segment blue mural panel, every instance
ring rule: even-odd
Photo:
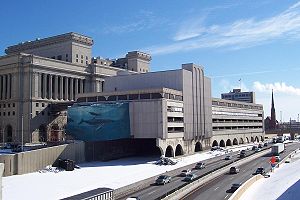
[[[72,107],[68,108],[67,125],[66,132],[71,135],[77,140],[90,141],[98,141],[113,140],[125,138],[130,138],[130,126],[129,109],[129,105],[128,101],[123,103],[94,103],[74,104]]]

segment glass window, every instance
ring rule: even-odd
[[[15,107],[15,103],[13,103],[13,107]]]
[[[108,97],[108,101],[116,101],[116,97],[117,96],[113,95]]]
[[[138,94],[129,94],[129,100],[137,100],[138,98]]]
[[[127,95],[118,95],[118,100],[127,100]]]
[[[68,56],[68,54],[66,54],[66,59]]]
[[[36,103],[36,107],[39,107],[39,103]]]
[[[162,98],[162,94],[158,93],[153,93],[151,95],[153,100],[154,99],[158,99]]]
[[[147,94],[140,94],[140,99],[150,99],[150,93],[145,93]]]
[[[42,107],[45,107],[45,105],[46,104],[42,103]]]
[[[76,54],[76,58],[78,58],[78,54]]]
[[[15,115],[15,111],[13,111],[12,114]]]
[[[36,110],[36,117],[39,113],[38,110],[37,112]]]
[[[76,59],[76,62],[78,62],[78,59]]]
[[[62,55],[58,55],[57,58],[58,60],[62,60]]]

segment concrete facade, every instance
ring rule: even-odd
[[[252,142],[258,142],[264,140],[264,125],[263,118],[264,120],[263,106],[259,104],[246,103],[242,102],[226,100],[214,98],[212,100],[212,121],[213,133],[211,146],[220,146],[224,147]]]
[[[0,126],[0,142],[14,142],[21,143],[23,138],[24,142],[45,142],[51,140],[55,141],[63,139],[65,134],[66,114],[63,110],[56,110],[55,112],[51,109],[51,105],[67,102],[74,102],[77,95],[88,92],[102,92],[104,87],[104,78],[117,75],[119,73],[138,73],[128,69],[135,69],[146,68],[152,58],[147,54],[139,52],[129,52],[132,60],[137,60],[134,66],[127,65],[127,69],[122,68],[118,67],[114,67],[115,62],[107,59],[101,63],[94,62],[91,52],[93,41],[90,37],[75,33],[67,33],[61,35],[25,42],[9,47],[4,51],[8,54],[0,57]],[[145,62],[140,64],[141,56]]]
[[[221,94],[221,98],[224,99],[238,101],[240,101],[248,103],[255,103],[255,92],[242,92],[241,89],[233,89],[233,91],[228,93],[225,93]]]

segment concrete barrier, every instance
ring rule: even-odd
[[[29,151],[13,154],[0,154],[0,163],[4,163],[4,171],[3,176],[18,175],[37,171],[44,168],[48,165],[53,165],[59,158],[64,159],[69,159],[73,160],[77,163],[85,162],[84,146],[84,142],[76,142],[74,143],[66,144],[40,149]]]
[[[257,175],[256,175],[249,179],[239,188],[234,193],[228,200],[239,200],[240,198],[244,193],[253,183],[262,178],[264,177],[260,174],[259,174]]]
[[[201,185],[216,178],[222,174],[226,173],[229,171],[230,167],[244,164],[261,156],[271,152],[271,151],[269,148],[268,150],[257,153],[245,158],[231,164],[225,167],[215,171],[202,178],[199,179],[187,185],[171,194],[163,199],[166,200],[176,200],[181,199]]]

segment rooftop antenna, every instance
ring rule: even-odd
[[[240,85],[240,89],[242,92],[241,88],[242,90],[241,86],[242,88],[242,79],[241,78],[238,80]]]

